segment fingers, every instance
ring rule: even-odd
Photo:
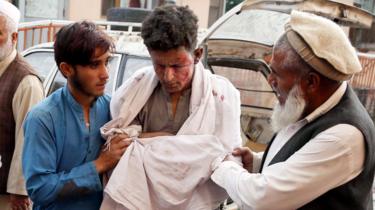
[[[111,149],[114,150],[122,150],[127,148],[132,142],[132,140],[130,139],[122,139],[121,141],[113,142],[111,142]]]
[[[252,169],[253,161],[253,156],[251,150],[247,147],[243,147],[239,148],[235,148],[232,153],[234,157],[241,157],[242,161],[243,167],[249,171],[253,170]]]
[[[12,210],[27,210],[29,209],[30,201],[27,196],[11,194],[10,196],[11,206]]]
[[[126,134],[119,134],[114,137],[113,138],[111,141],[111,143],[116,143],[121,141],[125,139],[127,139],[130,137]]]
[[[250,149],[246,147],[242,147],[238,148],[235,148],[232,153],[233,156],[242,156],[250,154]]]
[[[12,210],[29,210],[29,204],[24,202],[20,202],[16,203],[12,203]]]
[[[24,210],[28,210],[29,208],[27,204],[25,203],[24,203],[18,207],[20,208],[18,209]]]

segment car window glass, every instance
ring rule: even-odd
[[[49,73],[49,72],[55,68],[56,68],[54,57],[54,55],[52,51],[48,52],[49,51],[43,51],[39,52],[33,52],[26,55],[24,57],[28,63],[29,63],[38,74],[41,78],[43,82]]]
[[[135,72],[143,67],[150,66],[153,64],[149,58],[137,57],[129,57],[127,60],[126,64],[125,69],[121,83],[122,84],[127,79]]]
[[[58,71],[56,75],[56,76],[53,81],[50,89],[48,93],[48,95],[49,95],[58,89],[64,86],[66,82],[66,78],[64,77],[60,71]]]
[[[238,14],[234,15],[220,26],[212,35],[209,39],[224,39],[241,40],[253,42],[267,45],[272,46],[277,39],[284,31],[284,25],[288,22],[290,18],[289,14],[286,14],[278,12],[263,10],[257,10],[245,10]]]
[[[266,77],[262,73],[246,69],[242,69],[227,67],[216,66],[212,66],[214,73],[225,77],[229,79],[233,84],[240,92],[241,96],[241,101],[242,105],[255,107],[262,108],[272,109],[276,101],[275,95],[271,87],[268,83]]]
[[[105,93],[109,95],[113,94],[112,93],[114,83],[116,75],[120,65],[121,57],[118,55],[114,55],[110,61],[109,60],[108,67],[109,75],[109,79],[105,87]]]

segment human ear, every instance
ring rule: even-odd
[[[18,34],[19,33],[15,32],[11,34],[11,39],[14,46],[17,42],[18,38]]]
[[[194,50],[194,64],[197,64],[199,61],[203,53],[203,48],[200,47]]]
[[[306,81],[307,83],[307,91],[311,92],[309,93],[314,93],[318,91],[319,91],[319,89],[321,81],[320,75],[314,72],[309,72],[307,75]]]
[[[61,62],[59,66],[59,68],[61,71],[61,72],[64,76],[64,77],[68,78],[72,76],[73,74],[74,76],[74,71],[73,67],[69,64],[64,62]]]

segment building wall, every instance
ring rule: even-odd
[[[106,18],[101,15],[101,4],[102,0],[69,0],[67,8],[66,19],[75,21],[78,20],[88,19],[89,20],[102,20]],[[182,6],[186,5],[190,7],[198,17],[199,21],[199,27],[204,28],[208,28],[208,19],[209,13],[210,1],[206,0],[176,0],[176,4]]]
[[[182,6],[188,5],[190,9],[192,9],[197,16],[198,16],[199,22],[199,27],[203,28],[207,28],[208,26],[209,9],[210,5],[210,1],[208,0],[176,0],[176,4]]]
[[[66,19],[71,20],[80,20],[84,19],[95,20],[103,20],[106,18],[101,15],[101,2],[104,0],[68,0],[68,5]],[[176,4],[182,6],[186,5],[190,7],[198,17],[199,21],[199,27],[204,28],[208,28],[209,26],[210,0],[176,0]],[[353,4],[353,0],[336,0],[347,4]]]
[[[88,20],[100,20],[105,19],[105,18],[101,16],[101,4],[102,0],[71,0],[68,2],[67,9],[66,18],[69,20],[73,20],[75,21],[87,19]]]

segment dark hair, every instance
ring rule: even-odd
[[[175,49],[183,45],[187,50],[191,51],[195,49],[197,43],[198,19],[196,15],[187,7],[170,5],[156,8],[150,15],[146,17],[142,24],[141,35],[147,48],[154,50],[169,51],[167,50]]]
[[[55,60],[58,67],[62,61],[74,66],[77,65],[82,65],[84,66],[89,65],[92,59],[95,55],[95,50],[98,48],[102,49],[103,53],[107,52],[108,50],[112,51],[114,49],[114,45],[110,37],[103,31],[98,28],[94,23],[87,21],[80,22],[76,22],[62,27],[57,33],[55,37],[54,50],[55,56]]]

